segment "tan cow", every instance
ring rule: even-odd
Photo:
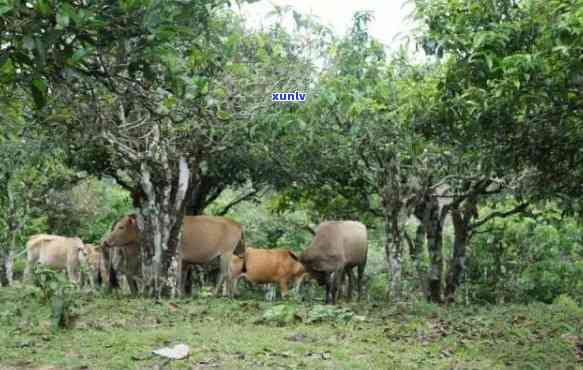
[[[67,237],[45,234],[38,234],[31,237],[27,243],[27,265],[25,271],[25,279],[30,281],[33,267],[37,264],[44,265],[60,271],[66,270],[70,279],[80,285],[81,280],[80,271],[80,254],[85,254],[85,250],[84,245],[81,239],[77,237]]]
[[[217,294],[226,278],[227,282],[227,294],[232,295],[231,280],[228,273],[232,256],[234,255],[244,256],[245,247],[243,227],[238,223],[225,217],[203,216],[185,216],[183,221],[182,242],[182,251],[183,265],[194,264],[207,264],[216,258],[220,258],[220,274],[217,286]],[[104,245],[108,247],[130,245],[139,241],[140,236],[135,215],[130,215],[124,217],[114,225],[113,229],[104,240]]]
[[[296,286],[300,285],[305,272],[303,266],[296,255],[292,251],[279,249],[270,250],[247,247],[245,253],[245,271],[243,271],[243,260],[237,256],[234,256],[231,262],[231,275],[235,292],[238,294],[236,287],[239,280],[243,277],[247,278],[251,282],[257,284],[278,283],[282,297],[288,296],[288,283],[296,280]]]
[[[90,277],[89,281],[93,289],[100,287],[103,282],[109,279],[108,273],[102,247],[91,244],[85,244],[86,256],[85,261],[84,261],[89,271]]]
[[[353,221],[328,221],[320,224],[310,245],[300,256],[300,260],[308,273],[318,281],[320,285],[326,285],[326,303],[335,304],[344,274],[347,273],[349,278],[349,299],[351,296],[354,282],[352,268],[357,267],[358,274],[357,281],[359,300],[362,293],[362,279],[367,259],[368,243],[366,226],[359,222]]]

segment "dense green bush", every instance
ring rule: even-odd
[[[469,292],[472,300],[492,302],[529,302],[534,300],[549,303],[562,294],[566,294],[583,303],[583,232],[574,219],[565,219],[561,221],[554,221],[542,217],[537,220],[523,217],[517,217],[511,219],[497,220],[491,224],[488,232],[476,234],[471,244],[471,255],[468,266],[466,293]]]
[[[284,248],[293,250],[298,252],[304,249],[312,239],[312,235],[303,227],[308,224],[308,219],[306,213],[302,211],[279,213],[274,212],[269,208],[270,201],[270,197],[265,197],[264,201],[258,204],[251,202],[243,202],[232,208],[230,212],[225,216],[233,219],[243,224],[245,228],[245,234],[247,245],[270,249],[277,248]],[[210,214],[216,214],[222,210],[225,206],[240,195],[233,191],[226,191],[204,212]]]

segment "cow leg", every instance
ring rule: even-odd
[[[107,248],[103,248],[104,267],[105,271],[104,277],[106,278],[107,282],[107,292],[110,293],[114,290],[119,289],[120,285],[118,275],[115,264],[114,257],[114,252]]]
[[[100,269],[96,271],[93,276],[93,289],[100,289],[102,285],[103,281],[103,279],[101,269]]]
[[[218,295],[224,283],[226,284],[226,294],[230,297],[232,292],[231,285],[231,279],[229,275],[230,266],[231,258],[231,254],[225,254],[220,256],[220,269],[218,282],[216,286],[216,290],[215,294]]]
[[[32,280],[32,270],[33,266],[35,263],[35,261],[33,261],[29,258],[27,261],[26,267],[24,273],[24,281],[29,282],[33,281]]]
[[[69,279],[75,283],[76,285],[80,287],[82,282],[81,279],[81,272],[78,253],[75,257],[72,251],[68,251],[66,261],[66,269]]]
[[[303,291],[302,286],[303,288],[303,284],[305,277],[306,274],[302,274],[301,276],[296,279],[294,290],[296,295],[300,296]]]
[[[352,299],[352,294],[354,287],[355,280],[354,271],[352,267],[345,269],[348,280],[348,288],[346,296],[347,301],[350,302]]]
[[[183,270],[182,279],[182,286],[184,287],[184,291],[186,296],[192,296],[193,280],[192,282],[193,276],[193,266],[185,263],[183,263],[182,266],[182,272]]]
[[[79,269],[74,266],[71,266],[69,263],[67,266],[67,272],[69,279],[79,286],[81,285],[81,275]]]
[[[139,291],[139,289],[137,281],[135,277],[133,276],[126,276],[126,279],[132,296],[137,296]]]
[[[336,272],[331,272],[333,273],[326,274],[325,281],[326,294],[325,295],[325,304],[334,304],[334,283]]]
[[[238,288],[238,284],[240,280],[241,277],[240,276],[238,277],[233,279],[232,282],[232,287],[233,293],[235,296],[239,296],[240,294],[240,292]]]
[[[363,287],[362,288],[363,282],[364,271],[366,266],[366,262],[363,263],[357,266],[357,281],[358,297],[358,301],[360,301],[361,300]]]
[[[279,281],[279,285],[282,298],[286,298],[288,295],[288,281],[285,279],[283,279]]]
[[[338,270],[337,270],[331,274],[331,292],[332,304],[336,304],[338,300],[338,296],[339,294],[344,273],[344,269],[340,269]]]

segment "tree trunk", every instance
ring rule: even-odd
[[[7,280],[9,285],[13,285],[14,276],[13,265],[16,248],[17,239],[17,235],[19,231],[20,227],[13,232],[11,238],[11,245],[5,256],[4,264],[6,273]]]
[[[389,282],[388,297],[393,301],[398,301],[401,297],[401,274],[402,246],[401,233],[399,221],[399,210],[387,210],[385,207],[384,211],[385,217],[385,233],[386,235],[385,250],[386,259],[389,266]]]
[[[220,196],[224,189],[224,186],[220,185],[214,178],[206,176],[200,176],[196,176],[196,181],[193,181],[187,195],[185,214],[194,216],[203,214],[204,210],[215,200]]]
[[[402,227],[400,219],[400,215],[404,205],[402,197],[402,184],[399,172],[398,158],[396,156],[385,168],[381,184],[381,203],[385,220],[385,233],[386,237],[385,252],[389,270],[389,288],[387,294],[390,301],[400,301],[402,294]]]
[[[186,193],[190,182],[190,172],[186,160],[181,157],[178,166],[178,177],[172,176],[177,170],[169,164],[165,147],[159,147],[160,153],[161,171],[156,171],[156,188],[153,184],[152,177],[153,172],[145,161],[141,166],[141,179],[140,183],[146,197],[144,204],[139,213],[138,221],[143,235],[142,246],[145,280],[144,293],[157,298],[180,295],[182,293],[180,276],[175,275],[181,271],[178,267],[181,263],[178,259],[177,252],[184,215]]]
[[[430,267],[428,279],[428,300],[435,303],[442,303],[443,257],[442,251],[443,239],[443,221],[444,217],[440,214],[440,208],[436,197],[430,197],[426,203],[426,210],[424,220],[424,227],[427,234],[428,251],[430,259]]]
[[[425,229],[423,224],[419,224],[416,229],[415,239],[412,242],[413,247],[412,251],[411,258],[414,261],[420,288],[424,296],[428,296],[427,278],[425,269],[423,261],[423,254],[425,247],[426,234]]]
[[[6,221],[8,225],[9,240],[10,240],[9,244],[3,248],[0,248],[1,257],[0,260],[0,284],[3,286],[8,286],[12,285],[13,279],[13,265],[14,251],[16,250],[17,236],[24,222],[23,220],[19,220],[16,201],[13,193],[10,189],[7,191],[8,205]]]
[[[6,262],[9,257],[9,248],[5,247],[0,247],[0,286],[5,287],[6,287],[10,286],[10,282],[8,278],[8,272],[6,266]]]
[[[454,237],[453,254],[448,273],[447,282],[445,292],[446,298],[448,302],[454,302],[456,289],[460,286],[463,275],[466,269],[466,252],[469,236],[469,232],[468,228],[469,224],[469,219],[458,209],[454,209],[451,213],[454,229]]]

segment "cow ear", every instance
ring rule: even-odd
[[[299,259],[297,255],[293,252],[292,251],[288,251],[289,254],[294,260],[299,261]]]
[[[130,215],[128,220],[128,224],[130,225],[134,225],[136,224],[136,220],[135,215]]]

